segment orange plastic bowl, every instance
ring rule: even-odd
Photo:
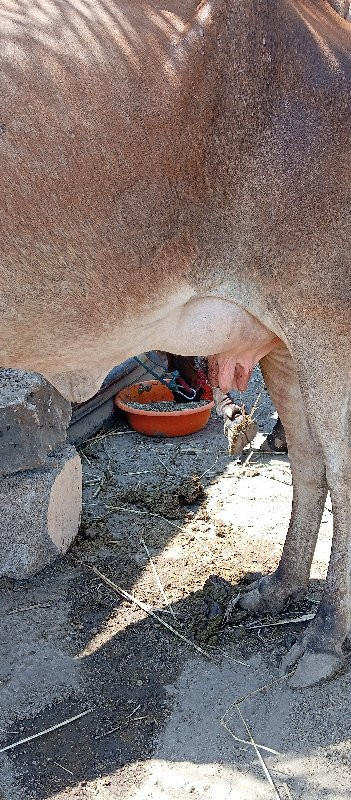
[[[150,436],[160,436],[169,437],[184,436],[198,431],[205,427],[209,419],[211,410],[215,406],[213,401],[208,402],[206,406],[194,408],[164,412],[131,408],[128,403],[132,402],[143,403],[148,403],[173,400],[173,394],[166,386],[155,380],[149,380],[122,389],[115,397],[115,404],[121,409],[126,412],[129,425],[138,432]]]

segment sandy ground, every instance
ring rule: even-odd
[[[257,413],[261,428],[252,448],[235,461],[228,456],[221,423],[213,417],[205,430],[191,437],[174,440],[148,439],[129,431],[123,420],[117,420],[114,429],[84,446],[82,456],[85,474],[84,511],[80,536],[66,557],[29,582],[2,581],[1,606],[0,714],[0,800],[215,800],[290,800],[345,800],[350,797],[351,759],[349,708],[351,668],[323,687],[293,691],[279,675],[279,661],[286,648],[305,623],[278,624],[314,611],[321,590],[330,548],[331,516],[329,500],[325,511],[308,594],[301,605],[288,607],[278,619],[254,619],[234,608],[225,620],[229,600],[237,595],[249,572],[267,572],[277,564],[290,514],[291,482],[287,457],[260,454],[258,445],[274,425],[273,410],[264,391]],[[148,606],[159,619],[149,615],[135,603],[121,597],[95,570]],[[262,381],[256,372],[246,402],[249,410]],[[175,628],[188,642],[177,638],[160,620]],[[84,712],[88,713],[50,732],[46,731]],[[45,731],[43,736],[17,745],[18,741]]]

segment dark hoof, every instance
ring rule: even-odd
[[[273,429],[272,433],[268,435],[264,442],[262,444],[260,448],[261,451],[271,453],[287,453],[288,451],[284,428],[279,418],[277,422]]]
[[[239,606],[245,610],[252,612],[263,614],[275,614],[279,613],[285,608],[287,601],[294,593],[291,587],[286,585],[278,576],[276,572],[253,582],[241,596],[239,602]]]
[[[238,605],[243,609],[251,612],[255,612],[259,610],[261,606],[262,601],[262,597],[257,587],[252,588],[251,586],[250,591],[246,592],[240,597]]]
[[[342,654],[330,652],[308,652],[306,651],[299,661],[295,670],[288,680],[288,685],[294,688],[305,688],[319,685],[333,678],[343,667],[345,663],[345,659]]]

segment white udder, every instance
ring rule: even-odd
[[[167,346],[158,348],[182,355],[201,355],[209,357],[209,376],[213,386],[218,386],[225,392],[233,388],[245,391],[253,368],[257,362],[280,342],[279,338],[249,313],[234,303],[218,298],[206,297],[191,300],[170,316],[164,333]]]
[[[60,374],[45,374],[64,396],[75,402],[80,402],[92,396],[97,390],[110,369],[127,358],[142,352],[156,349],[180,355],[196,355],[209,357],[209,374],[213,386],[218,386],[225,392],[232,388],[245,389],[254,365],[279,342],[278,338],[254,317],[235,303],[217,297],[195,297],[178,299],[168,298],[167,303],[145,313],[140,313],[139,319],[125,319],[122,326],[108,337],[108,341],[95,337],[90,354],[82,352],[76,368],[72,368]],[[79,348],[74,348],[79,359]]]

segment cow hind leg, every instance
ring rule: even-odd
[[[302,359],[301,384],[308,406],[310,419],[317,434],[323,451],[327,479],[333,507],[333,541],[324,592],[316,615],[287,656],[283,666],[287,670],[296,665],[296,669],[290,681],[293,686],[305,686],[314,684],[331,677],[339,670],[344,661],[342,647],[351,627],[351,393],[349,367],[349,350],[347,346],[343,349],[340,338],[325,349],[323,353],[316,352],[312,362],[308,354]]]
[[[348,351],[343,352],[338,341],[316,353],[299,351],[299,381],[288,353],[281,348],[264,359],[263,372],[286,429],[294,487],[292,516],[280,563],[274,575],[258,584],[241,603],[246,607],[260,609],[274,606],[273,596],[277,586],[281,598],[291,596],[291,587],[303,589],[306,585],[324,503],[327,482],[331,494],[334,524],[332,549],[324,592],[316,615],[283,661],[283,669],[290,671],[295,668],[289,683],[296,687],[309,686],[330,678],[340,669],[344,662],[342,646],[351,629],[351,461],[350,422],[351,400]],[[283,382],[279,389],[279,377]]]
[[[287,348],[282,344],[261,361],[261,367],[266,384],[283,423],[287,437],[293,482],[293,497],[291,518],[281,558],[277,570],[272,574],[253,584],[241,599],[240,605],[247,610],[264,613],[280,611],[286,604],[288,600],[302,595],[307,588],[312,560],[324,507],[327,490],[325,470],[322,450],[310,427],[303,400],[295,367]]]

